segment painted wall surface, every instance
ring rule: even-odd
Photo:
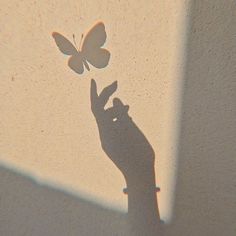
[[[117,80],[119,85],[115,96],[130,106],[129,114],[148,139],[156,154],[156,170],[157,184],[162,189],[158,196],[161,217],[166,223],[166,235],[194,235],[234,236],[236,231],[236,144],[236,104],[236,1],[211,0],[207,1],[200,0],[114,1],[76,1],[72,0],[10,1],[0,0],[0,60],[1,64],[0,81],[0,235],[125,235],[126,225],[127,198],[122,192],[125,182],[123,176],[102,150],[96,123],[91,111],[89,94],[91,77],[96,80],[99,90]],[[68,57],[60,53],[51,34],[56,30],[72,41],[74,33],[78,45],[82,33],[86,32],[97,20],[102,20],[106,25],[107,39],[105,46],[111,53],[110,63],[106,68],[99,70],[94,68],[82,75],[78,75],[67,67]]]

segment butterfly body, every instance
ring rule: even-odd
[[[88,62],[87,63],[86,59],[81,51],[77,51],[77,53],[71,56],[68,61],[68,66],[72,69],[77,73],[82,74],[84,69],[83,68],[83,64],[87,70],[90,71],[90,68]]]
[[[55,31],[52,35],[60,51],[65,54],[70,56],[68,62],[68,66],[78,74],[82,74],[84,71],[84,66],[89,72],[90,70],[89,64],[90,64],[97,68],[103,68],[108,65],[110,57],[110,52],[103,48],[101,48],[104,44],[106,40],[106,35],[104,23],[100,22],[94,25],[84,38],[81,48],[77,49],[71,42],[62,35],[56,32]]]

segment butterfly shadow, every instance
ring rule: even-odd
[[[75,36],[73,36],[74,45],[65,37],[61,34],[54,31],[52,35],[60,51],[64,54],[70,56],[68,62],[68,66],[74,71],[79,74],[82,74],[84,71],[84,66],[90,72],[90,64],[96,68],[100,69],[105,67],[108,65],[110,58],[110,52],[106,49],[101,47],[105,44],[107,36],[105,30],[105,26],[103,22],[97,22],[83,37],[83,33],[81,37],[81,42],[78,48],[75,41]]]

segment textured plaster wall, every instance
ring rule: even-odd
[[[2,163],[0,171],[0,235],[122,235],[125,230],[125,213],[128,201],[122,191],[125,184],[123,177],[119,171],[102,151],[95,121],[90,110],[89,89],[91,77],[95,79],[100,89],[116,80],[118,84],[117,96],[130,106],[129,113],[150,142],[156,154],[156,169],[157,183],[161,188],[158,198],[162,218],[168,222],[166,235],[198,235],[233,236],[236,231],[236,202],[235,149],[236,127],[235,123],[236,111],[235,102],[236,54],[235,45],[236,5],[235,1],[210,0],[206,1],[163,0],[151,1],[76,1],[72,0],[48,1],[8,1],[0,0],[0,60],[1,64],[0,79],[0,159]],[[81,34],[87,31],[99,19],[105,23],[108,38],[105,47],[112,53],[109,66],[101,70],[93,69],[80,77],[67,67],[68,58],[59,52],[51,35],[53,31],[58,31],[71,40],[74,33],[78,42]],[[33,182],[32,176],[42,182]]]

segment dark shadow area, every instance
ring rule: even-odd
[[[91,108],[97,122],[102,148],[107,155],[115,165],[121,172],[126,180],[128,197],[128,215],[129,235],[142,236],[146,235],[151,236],[157,235],[160,230],[160,219],[156,195],[154,162],[155,154],[150,144],[144,135],[128,114],[129,107],[123,104],[121,100],[117,98],[113,98],[113,106],[105,109],[106,104],[117,88],[117,81],[104,88],[98,96],[96,83],[93,79],[91,82]]]
[[[30,178],[22,175],[5,167],[0,167],[0,235],[5,236],[24,236],[28,235],[37,236],[68,236],[87,236],[91,235],[106,236],[116,235],[117,236],[124,236],[125,234],[127,216],[123,214],[110,209],[105,208],[82,198],[77,197],[52,187],[38,184]]]
[[[236,232],[236,121],[236,2],[232,0],[227,1],[217,0],[193,0],[190,8],[185,61],[185,69],[182,102],[180,133],[178,147],[178,173],[173,223],[170,227],[168,235],[195,236],[234,236]]]

